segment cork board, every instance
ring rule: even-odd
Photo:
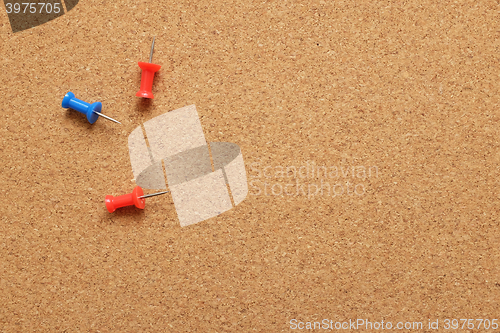
[[[456,319],[473,319],[474,330],[498,332],[493,323],[500,321],[499,138],[499,3],[495,1],[392,2],[386,1],[123,1],[62,1],[65,14],[39,25],[13,33],[4,0],[0,12],[0,192],[3,199],[0,220],[0,332],[228,332],[375,331],[389,322],[403,331],[442,331]],[[131,132],[152,118],[194,104],[207,142],[232,142],[240,147],[250,192],[242,202],[222,214],[182,228],[170,194],[148,199],[145,210],[127,207],[108,214],[103,197],[128,193],[135,187],[127,143]],[[103,113],[120,121],[121,125],[101,119],[91,126],[80,113],[61,108],[61,100],[69,90],[86,102],[103,102]],[[152,36],[157,36],[153,62],[163,66],[154,78],[153,101],[135,97],[142,76],[137,61],[147,61]]]

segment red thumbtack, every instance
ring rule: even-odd
[[[135,205],[138,209],[145,209],[145,198],[151,197],[165,193],[169,193],[169,191],[160,192],[148,195],[144,195],[142,188],[138,186],[136,186],[133,191],[134,192],[124,195],[115,197],[110,195],[105,196],[105,201],[106,207],[110,213],[114,212],[118,208]]]
[[[150,53],[149,63],[139,62],[137,63],[142,70],[141,83],[140,90],[136,94],[137,97],[149,98],[153,99],[154,97],[152,91],[153,79],[156,72],[160,70],[161,66],[151,63],[152,61],[153,52],[154,48],[155,39],[154,37]]]

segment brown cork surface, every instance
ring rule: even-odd
[[[81,0],[72,10],[46,23],[13,34],[5,7],[0,4],[0,196],[0,332],[233,332],[370,331],[369,326],[335,330],[335,324],[364,320],[373,323],[424,323],[407,331],[429,331],[429,322],[438,322],[438,331],[444,331],[446,319],[477,319],[500,320],[499,135],[500,103],[500,4],[496,1],[218,1],[115,1]],[[243,202],[219,216],[181,228],[170,194],[147,199],[145,211],[130,207],[107,213],[104,196],[129,193],[135,187],[126,140],[131,131],[153,117],[195,103],[207,142],[231,142],[241,147],[249,184],[249,194]],[[61,108],[62,98],[69,90],[86,102],[102,101],[103,113],[122,122],[122,126],[101,118],[91,126],[82,114]],[[157,36],[153,62],[163,66],[154,78],[154,101],[137,98],[141,74],[137,61],[148,61],[152,36]],[[316,325],[328,322],[328,330]]]

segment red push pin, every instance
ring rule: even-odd
[[[160,192],[148,195],[144,195],[142,188],[136,185],[132,193],[116,197],[109,195],[105,196],[105,201],[106,207],[110,213],[114,212],[118,208],[135,205],[138,209],[145,209],[145,198],[151,197],[162,194],[169,193],[169,191]]]
[[[155,37],[154,37],[150,53],[149,63],[138,62],[139,67],[142,69],[142,73],[140,90],[136,94],[137,97],[149,98],[153,99],[154,97],[152,91],[151,93],[153,82],[154,74],[160,70],[161,66],[151,63],[154,49]]]

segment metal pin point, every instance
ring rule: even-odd
[[[113,122],[121,124],[122,123],[110,117],[98,112],[94,111],[93,112],[100,116],[104,117],[106,119],[113,121]]]
[[[152,43],[150,54],[149,63],[152,63],[152,59],[154,48],[155,41],[155,37],[154,36]]]
[[[163,191],[165,192],[161,192],[145,195],[139,196],[140,199],[147,198],[163,194],[168,193],[170,193],[170,191]]]

